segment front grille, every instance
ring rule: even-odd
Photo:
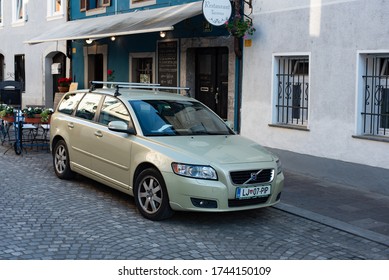
[[[274,169],[262,169],[260,173],[258,175],[254,176],[254,174],[256,174],[261,170],[254,170],[238,171],[230,172],[230,176],[233,183],[233,184],[237,185],[241,185],[245,183],[250,184],[267,183],[273,181],[274,175]],[[256,177],[248,182],[247,181],[252,177]]]
[[[257,204],[261,204],[266,202],[270,196],[271,195],[263,197],[248,199],[244,199],[240,200],[234,199],[228,200],[228,206],[231,207],[237,207],[253,205]]]

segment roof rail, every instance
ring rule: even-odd
[[[175,87],[161,86],[160,84],[154,83],[141,83],[119,82],[99,81],[92,81],[90,82],[91,86],[90,91],[94,90],[97,84],[106,86],[110,85],[111,87],[113,86],[116,88],[115,95],[120,95],[119,90],[119,88],[137,88],[141,89],[168,90],[185,90],[188,96],[190,96],[190,92],[189,94],[190,88],[188,87]]]

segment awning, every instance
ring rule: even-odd
[[[108,16],[103,16],[91,18],[69,21],[59,25],[24,43],[35,44],[45,42],[64,40],[89,39],[93,39],[116,36],[163,31],[174,30],[173,26],[185,19],[198,15],[202,13],[202,1],[182,5],[165,7],[163,8],[144,10]]]

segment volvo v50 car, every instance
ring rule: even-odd
[[[207,107],[195,99],[178,94],[163,91],[155,88],[146,89],[132,88],[129,84],[126,88],[117,85],[116,89],[95,89],[74,91],[66,94],[51,117],[50,147],[52,152],[54,169],[57,176],[62,179],[70,179],[74,174],[78,173],[133,196],[138,210],[145,217],[152,220],[168,219],[175,211],[196,211],[219,212],[254,209],[273,205],[279,201],[283,185],[284,177],[279,159],[258,144],[234,133],[226,123]]]

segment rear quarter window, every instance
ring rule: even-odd
[[[79,102],[82,98],[84,94],[85,93],[70,93],[72,94],[67,94],[62,100],[58,107],[58,112],[59,112],[70,115],[73,113]]]

